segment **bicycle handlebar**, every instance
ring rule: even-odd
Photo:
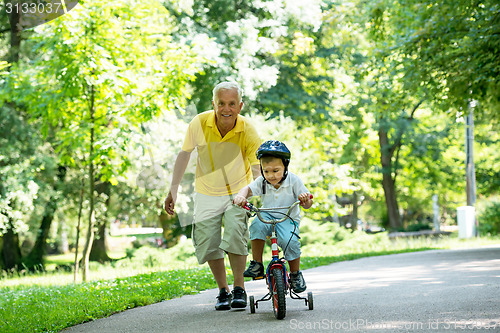
[[[247,203],[243,208],[251,212],[252,212],[256,213],[259,219],[264,223],[271,224],[280,223],[286,220],[289,216],[288,216],[293,208],[299,204],[300,204],[300,201],[295,201],[292,205],[284,207],[262,208],[258,208],[252,205],[251,203],[247,202]],[[286,213],[287,214],[279,212],[281,213],[279,214],[284,214],[284,217],[280,219],[276,219],[268,220],[263,218],[260,214],[260,212],[265,211],[273,211],[280,210],[282,209],[288,209]],[[310,199],[312,199],[314,195],[310,194]]]

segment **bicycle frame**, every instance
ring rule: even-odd
[[[268,264],[266,271],[266,282],[269,292],[259,300],[255,301],[253,296],[250,297],[250,304],[251,312],[254,313],[257,307],[259,302],[273,300],[273,311],[277,319],[283,319],[286,314],[286,305],[285,296],[289,290],[291,299],[300,299],[305,300],[305,304],[309,306],[309,310],[313,309],[312,293],[310,291],[307,298],[301,297],[293,291],[289,282],[289,276],[285,259],[279,257],[279,250],[277,242],[276,230],[276,225],[288,219],[292,209],[301,202],[297,201],[288,207],[264,208],[255,208],[252,204],[248,203],[244,208],[258,216],[259,220],[264,223],[272,225],[271,238],[272,261]],[[279,213],[285,216],[280,219],[273,218],[269,220],[262,217],[260,212],[265,211],[276,211],[282,209],[288,209],[287,214]]]
[[[272,225],[271,238],[270,236],[271,241],[272,259],[267,268],[266,273],[267,279],[269,284],[270,272],[274,268],[281,268],[285,279],[285,285],[288,289],[289,284],[288,281],[288,271],[287,271],[284,258],[279,259],[279,250],[277,242],[277,238],[275,229],[277,224],[283,222],[288,219],[290,213],[301,201],[296,201],[290,206],[286,207],[264,208],[255,208],[252,204],[248,203],[244,208],[251,212],[254,212],[263,223],[270,224]],[[287,209],[287,213],[279,213],[284,215],[284,217],[280,219],[275,219],[273,218],[269,220],[262,217],[261,212],[270,211],[277,211],[283,209]]]

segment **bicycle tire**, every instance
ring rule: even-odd
[[[312,292],[308,292],[308,306],[309,310],[313,310],[314,307],[313,302],[313,296]]]
[[[255,313],[255,310],[256,306],[254,296],[250,296],[249,298],[250,304],[250,311],[251,313]]]
[[[273,268],[271,271],[271,283],[273,307],[273,311],[276,319],[284,319],[286,315],[286,301],[285,297],[286,293],[286,288],[283,275],[283,271],[279,268]]]

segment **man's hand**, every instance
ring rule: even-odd
[[[174,215],[175,213],[174,209],[175,205],[175,200],[171,192],[169,192],[167,197],[165,200],[164,208],[166,212],[170,215]]]
[[[301,206],[306,209],[310,208],[311,207],[313,203],[312,196],[310,193],[303,193],[299,195],[298,198],[300,202],[300,206]]]
[[[190,157],[191,153],[181,150],[178,155],[175,162],[171,185],[169,193],[165,201],[164,208],[167,213],[171,215],[175,214],[174,210],[175,204],[177,198],[177,194],[178,188],[187,167]]]

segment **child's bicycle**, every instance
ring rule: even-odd
[[[286,314],[286,302],[285,297],[289,291],[291,299],[300,299],[305,301],[305,305],[308,306],[309,310],[313,310],[313,296],[312,292],[307,292],[307,298],[300,296],[292,290],[289,274],[285,264],[286,262],[284,258],[279,258],[279,252],[275,230],[276,224],[280,223],[289,218],[291,219],[289,215],[293,208],[301,202],[297,201],[288,207],[264,208],[257,208],[248,202],[244,208],[251,212],[253,216],[257,215],[262,222],[272,225],[271,241],[272,255],[272,259],[267,267],[265,277],[269,292],[259,300],[255,300],[254,296],[249,296],[250,308],[251,313],[255,313],[255,309],[258,308],[258,303],[264,301],[272,300],[274,316],[278,319],[283,319]],[[268,220],[262,217],[260,213],[262,211],[285,215],[280,219],[276,219],[272,218]],[[281,212],[282,209],[288,209],[286,214]]]

